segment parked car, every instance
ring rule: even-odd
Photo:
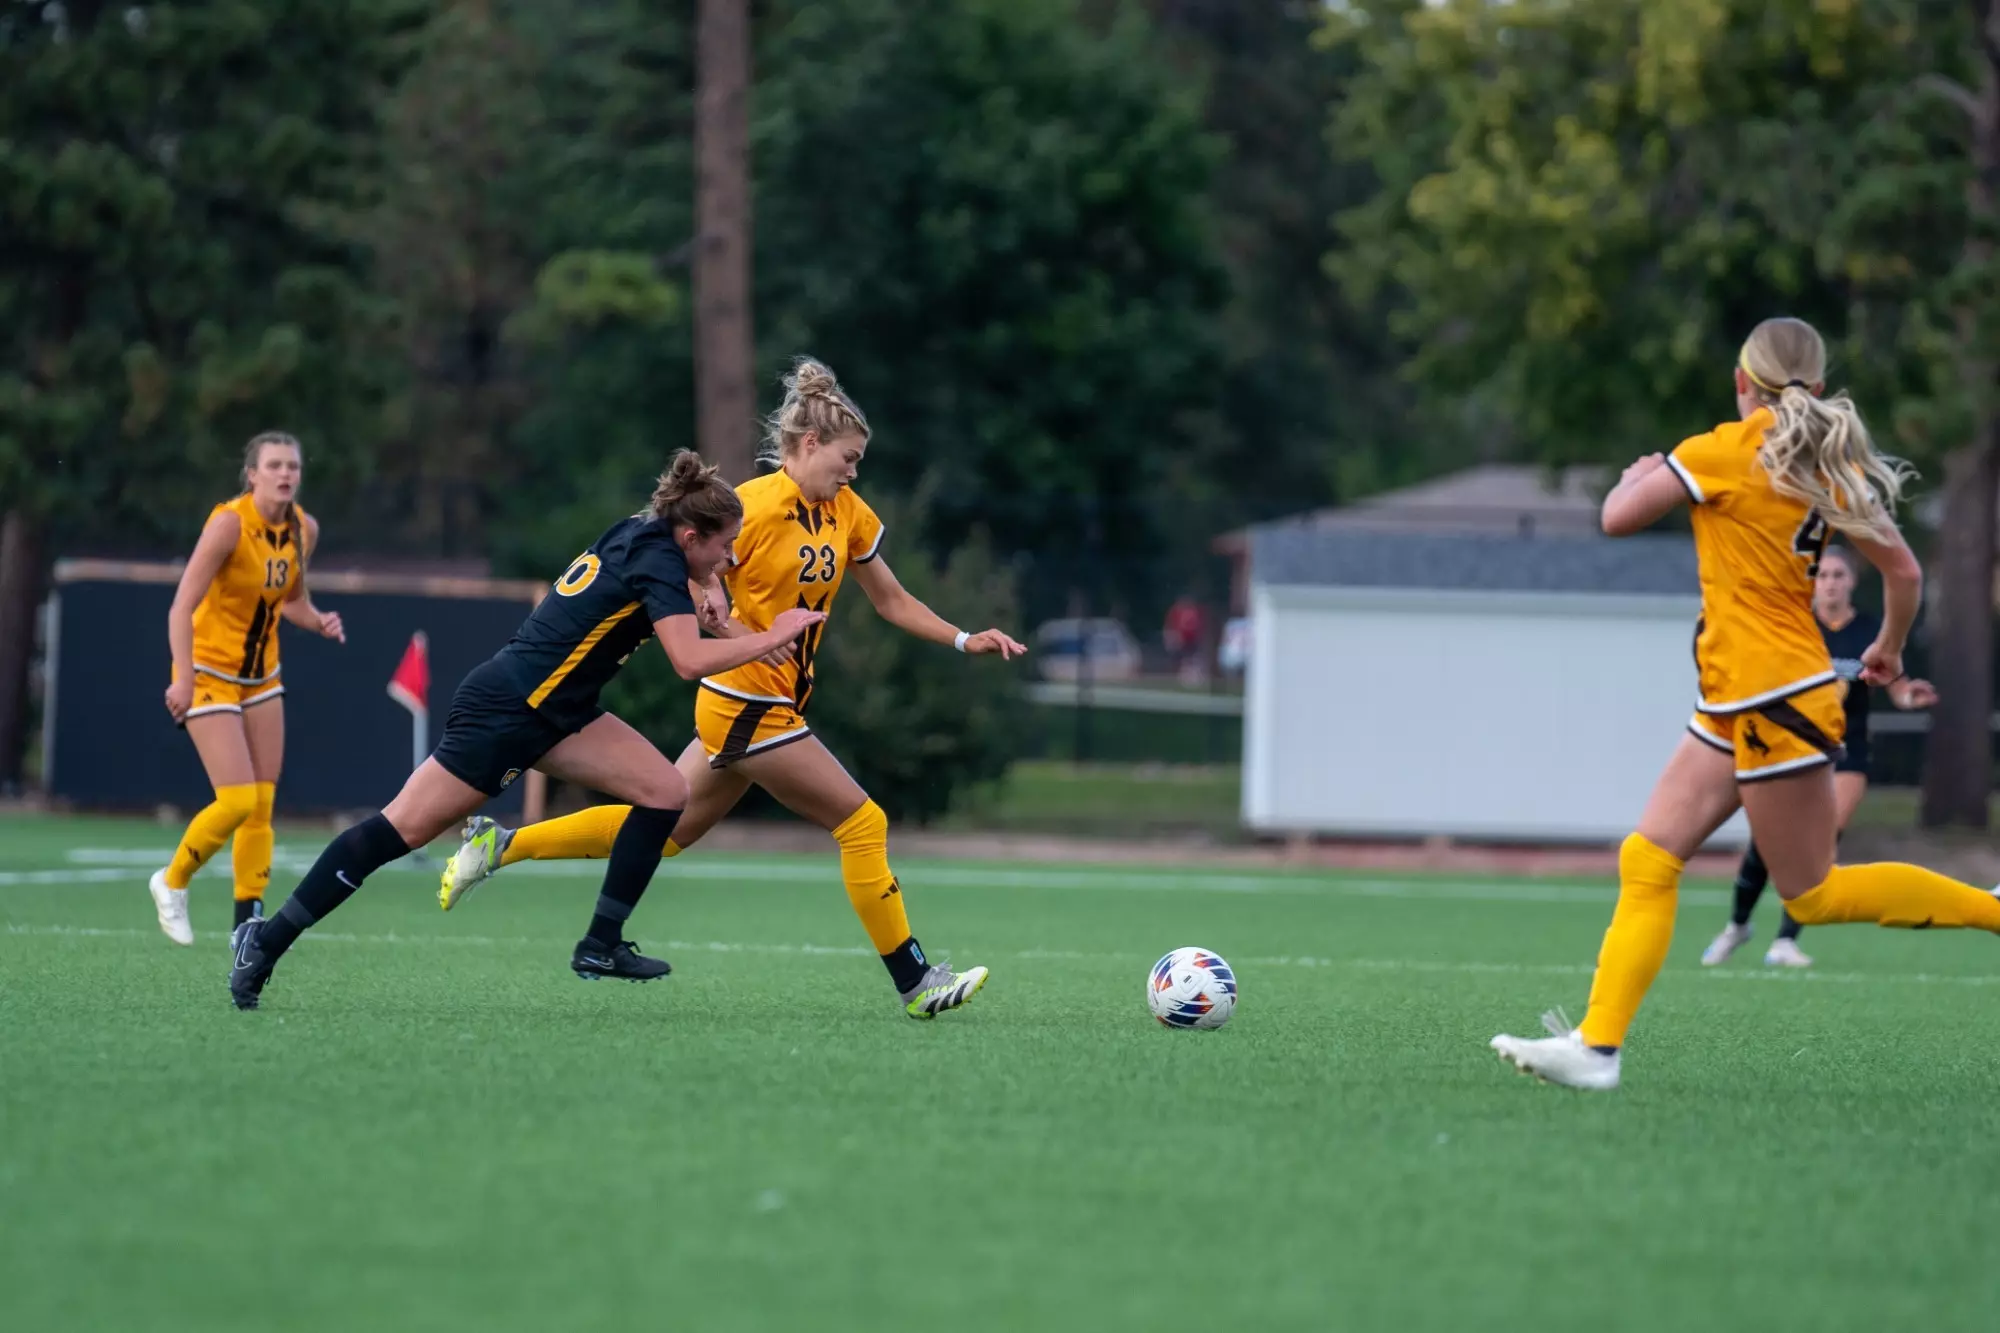
[[[1033,653],[1044,678],[1057,681],[1074,681],[1081,678],[1086,657],[1089,664],[1089,678],[1094,681],[1126,681],[1140,674],[1141,648],[1136,638],[1121,622],[1108,618],[1067,618],[1047,621],[1034,632]]]

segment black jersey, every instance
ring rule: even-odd
[[[1850,745],[1865,741],[1869,709],[1870,688],[1861,681],[1862,654],[1878,637],[1881,626],[1878,619],[1858,612],[1846,625],[1836,630],[1821,624],[1820,628],[1837,676],[1845,683],[1846,735]]]
[[[666,617],[695,614],[685,556],[671,532],[648,514],[625,519],[612,527],[574,561],[494,660],[532,708],[564,730],[578,729],[598,716],[598,694],[636,649],[653,635],[653,623]]]

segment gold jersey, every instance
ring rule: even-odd
[[[280,672],[277,626],[283,604],[297,586],[303,573],[306,512],[294,505],[290,523],[271,525],[259,514],[249,493],[232,500],[215,506],[209,518],[228,510],[239,516],[241,528],[238,540],[193,613],[193,661],[197,672],[242,685],[259,685],[276,678]]]
[[[885,531],[879,517],[851,488],[842,488],[831,502],[809,502],[787,474],[779,470],[736,488],[744,508],[743,526],[734,548],[733,563],[723,574],[732,602],[732,617],[754,632],[767,631],[781,612],[796,608],[829,612],[849,566],[876,558]],[[781,667],[754,662],[703,680],[704,688],[740,700],[789,705],[802,714],[813,688],[813,661],[825,628],[824,622],[807,630],[797,642],[795,654]]]
[[[1711,715],[1743,712],[1830,683],[1837,677],[1812,606],[1814,578],[1828,539],[1827,522],[1807,505],[1778,493],[1758,459],[1758,449],[1774,417],[1763,409],[1744,421],[1725,423],[1676,447],[1667,461],[1689,494],[1700,575],[1702,610],[1695,650],[1700,680],[1700,711]]]

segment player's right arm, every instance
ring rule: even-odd
[[[1601,513],[1602,530],[1609,536],[1620,537],[1643,531],[1690,497],[1678,473],[1661,454],[1656,453],[1638,459],[1626,469],[1619,483],[1605,498]]]
[[[1900,533],[1891,528],[1888,539],[1852,532],[1842,534],[1883,577],[1883,610],[1881,628],[1875,642],[1862,654],[1864,682],[1885,687],[1903,678],[1902,653],[1922,601],[1923,581],[1922,568]]]
[[[224,509],[214,514],[205,526],[196,547],[182,573],[168,616],[169,645],[176,674],[166,693],[166,706],[176,722],[183,721],[193,699],[193,645],[194,637],[193,614],[241,537],[241,520],[233,510]]]
[[[697,680],[742,666],[791,644],[805,629],[826,619],[824,613],[795,607],[779,614],[770,630],[721,639],[703,639],[698,617],[693,613],[673,615],[654,621],[655,634],[680,677],[685,680]]]

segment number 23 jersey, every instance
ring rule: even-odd
[[[736,488],[744,508],[743,527],[735,544],[733,565],[723,573],[732,603],[732,617],[754,632],[766,631],[783,611],[798,608],[829,612],[850,565],[866,563],[877,557],[885,530],[879,517],[851,488],[843,487],[831,502],[809,502],[787,474],[778,470]],[[783,667],[754,662],[705,679],[702,683],[713,691],[740,699],[789,704],[802,714],[813,689],[813,662],[826,626],[824,622],[805,631]]]
[[[1828,538],[1827,523],[1805,505],[1778,493],[1758,459],[1758,449],[1774,417],[1762,409],[1744,421],[1726,423],[1678,445],[1667,460],[1689,495],[1700,574],[1702,613],[1695,644],[1702,713],[1739,713],[1835,681],[1832,659],[1812,609],[1814,577]]]

